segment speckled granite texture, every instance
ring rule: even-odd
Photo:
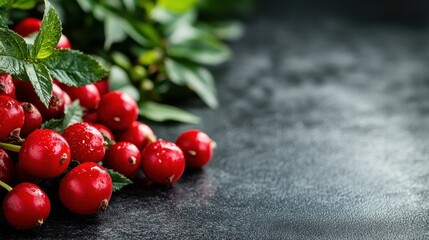
[[[361,23],[326,17],[318,19],[286,19],[278,20],[261,17],[250,20],[245,38],[233,44],[234,59],[226,65],[215,69],[221,106],[218,110],[212,111],[197,103],[190,103],[186,108],[203,117],[200,125],[153,125],[159,137],[172,140],[182,131],[189,128],[202,128],[219,143],[212,163],[202,171],[189,172],[173,187],[148,187],[141,183],[114,194],[107,212],[91,218],[83,218],[69,214],[62,208],[56,208],[44,227],[36,231],[21,233],[12,229],[1,219],[0,239],[425,239],[429,238],[429,29],[424,27],[411,27],[402,25]]]

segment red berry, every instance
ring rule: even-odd
[[[19,129],[23,126],[24,122],[24,111],[19,102],[11,97],[3,95],[0,95],[0,141],[8,141],[11,134],[14,130]]]
[[[2,149],[0,149],[0,180],[6,183],[10,183],[12,179],[14,171],[14,167],[12,159],[10,157],[6,151]]]
[[[105,78],[99,81],[94,83],[94,84],[97,88],[99,92],[100,96],[104,96],[103,95],[109,92],[109,83],[107,78]]]
[[[90,124],[97,129],[103,136],[111,140],[111,141],[115,141],[115,138],[112,132],[105,126],[101,124],[94,123]]]
[[[41,20],[34,18],[30,18],[30,17],[24,19],[17,24],[15,25],[14,30],[15,32],[24,37],[26,37],[30,35],[39,31],[41,27],[42,23]]]
[[[88,112],[84,113],[83,120],[84,122],[93,123],[97,123],[98,121],[98,114],[95,110],[95,112]]]
[[[64,138],[66,139],[70,146],[72,159],[81,162],[79,163],[88,162],[97,162],[101,161],[105,154],[104,139],[101,133],[94,127],[87,123],[80,122],[71,125],[66,128],[63,133]]]
[[[61,84],[60,86],[70,97],[73,101],[77,99],[79,100],[80,105],[86,109],[88,111],[95,110],[98,106],[100,99],[100,95],[97,88],[96,88],[94,84],[90,84],[80,87],[72,87]]]
[[[25,140],[21,147],[19,154],[19,160],[22,165],[22,167],[25,171],[34,176],[44,178],[53,178],[62,174],[69,165],[71,157],[69,144],[67,142],[60,134],[52,130],[46,129],[38,129],[31,133]]]
[[[38,109],[32,104],[27,102],[22,102],[21,105],[24,111],[25,118],[24,119],[24,124],[20,132],[22,136],[26,136],[32,132],[40,127],[42,123],[42,116]]]
[[[86,162],[79,165],[66,174],[64,178],[61,180],[59,188],[59,196],[61,201],[66,208],[72,212],[79,214],[86,215],[96,214],[99,211],[105,211],[107,207],[112,194],[113,187],[111,178],[108,172],[98,164],[90,162]]]
[[[129,142],[118,142],[108,147],[110,148],[106,151],[106,155],[103,162],[107,168],[110,168],[122,174],[127,177],[131,177],[137,172],[140,167],[141,161],[141,157],[140,150],[133,144]]]
[[[142,158],[142,168],[146,176],[153,181],[157,183],[170,185],[179,179],[182,175],[184,171],[185,167],[185,161],[183,153],[179,147],[175,144],[161,139],[147,145],[142,152],[141,156]]]
[[[63,34],[62,33],[59,41],[56,47],[58,49],[71,49],[71,44],[68,38]]]
[[[177,146],[182,150],[185,156],[186,163],[186,167],[195,168],[200,168],[207,164],[211,160],[214,146],[214,142],[210,139],[208,135],[203,132],[199,130],[194,129],[190,130],[184,132],[180,134],[176,141]]]
[[[13,78],[8,74],[1,74],[0,77],[0,95],[5,95],[9,96],[13,98],[16,98],[15,91],[15,86],[13,83]]]
[[[49,104],[48,108],[42,103],[37,95],[34,90],[33,86],[29,82],[25,82],[20,80],[15,80],[14,78],[14,83],[16,87],[16,94],[18,100],[32,103],[40,112],[44,121],[48,120],[52,118],[60,118],[64,115],[64,111],[66,102],[65,95],[64,91],[56,84],[53,84],[53,94]]]
[[[123,141],[130,142],[137,146],[140,150],[143,150],[146,145],[150,142],[152,142],[156,140],[154,133],[150,127],[143,123],[136,121],[134,121],[129,128],[119,133],[118,134],[118,139],[119,141]]]
[[[14,187],[6,196],[3,202],[3,209],[4,215],[9,224],[18,229],[25,230],[32,229],[42,225],[49,215],[51,206],[49,199],[45,192],[35,184],[29,183],[21,183]]]
[[[137,119],[138,115],[138,107],[136,101],[132,97],[125,93],[118,91],[114,91],[106,94],[102,97],[99,104],[98,113],[100,121],[104,124],[111,129],[116,130],[122,130],[127,128]]]

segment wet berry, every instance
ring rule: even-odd
[[[33,229],[42,225],[49,215],[51,207],[50,200],[44,191],[36,185],[31,183],[21,183],[16,186],[8,193],[3,201],[3,212],[5,217],[9,224],[18,229],[25,230]]]
[[[106,151],[106,155],[103,161],[106,167],[114,170],[122,174],[127,177],[131,177],[139,170],[141,163],[141,157],[140,150],[133,144],[129,142],[118,142],[108,147],[110,148]]]
[[[19,129],[23,126],[24,122],[24,111],[20,103],[11,97],[4,95],[0,95],[0,141],[8,141],[13,131]]]
[[[141,156],[142,158],[142,167],[143,171],[148,178],[156,183],[165,184],[169,185],[177,181],[182,175],[184,171],[185,167],[185,161],[183,153],[179,147],[175,144],[161,139],[147,145],[142,152]]]
[[[99,104],[98,112],[99,120],[103,123],[108,127],[113,130],[123,130],[127,128],[137,119],[138,115],[138,107],[136,101],[132,97],[125,93],[118,91],[114,91],[106,94],[102,97]]]
[[[200,168],[207,164],[211,159],[213,154],[214,142],[210,139],[208,135],[203,132],[199,130],[194,129],[190,130],[184,132],[180,134],[176,141],[177,146],[182,150],[185,156],[186,163],[186,167],[193,168]]]
[[[25,171],[34,176],[44,178],[52,178],[60,176],[65,171],[69,164],[71,159],[70,147],[66,140],[58,133],[52,130],[46,129],[38,129],[28,135],[21,147],[19,154],[19,161],[22,165],[22,167]]]
[[[60,183],[59,190],[59,197],[64,206],[71,212],[84,215],[90,215],[95,214],[100,211],[105,211],[110,200],[113,188],[111,178],[109,174],[104,168],[97,164],[92,162],[87,162],[79,165],[66,174]]]
[[[81,162],[79,163],[88,162],[97,162],[101,161],[105,154],[104,139],[101,133],[94,127],[87,123],[80,122],[71,125],[66,128],[63,133],[64,138],[66,139],[70,146],[72,159]]]

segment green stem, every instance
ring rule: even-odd
[[[7,184],[4,182],[0,180],[0,186],[1,186],[7,190],[7,191],[11,191],[12,189],[12,187],[11,187]]]
[[[6,150],[14,152],[19,152],[21,148],[21,146],[8,143],[6,143],[0,142],[0,148]]]

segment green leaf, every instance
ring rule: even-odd
[[[48,107],[52,95],[52,91],[53,85],[52,80],[50,76],[49,71],[43,64],[39,63],[35,63],[25,62],[25,68],[28,79],[32,84],[34,88],[36,93],[40,99],[43,104],[47,107]]]
[[[29,52],[26,44],[23,38],[14,32],[6,28],[0,28],[0,70],[8,73],[17,78],[22,79],[28,80],[25,68],[25,59],[29,56]]]
[[[83,108],[80,106],[79,101],[80,100],[74,100],[73,103],[67,106],[66,107],[64,113],[63,121],[62,124],[62,128],[63,130],[69,126],[73,124],[78,122],[82,122],[83,112]]]
[[[111,169],[106,169],[106,170],[109,174],[112,180],[113,186],[113,192],[116,192],[120,190],[124,187],[133,183],[132,181],[123,175]]]
[[[167,48],[167,52],[169,56],[187,59],[197,63],[209,65],[214,65],[222,63],[226,61],[231,57],[231,53],[229,49],[226,45],[214,38],[195,38],[186,41],[179,44],[172,45]]]
[[[123,69],[115,65],[111,67],[109,78],[109,82],[111,90],[117,90],[128,85],[130,85],[130,80],[128,75],[126,71]]]
[[[27,45],[24,39],[13,31],[8,29],[9,28],[0,28],[0,57],[4,57],[5,56],[13,58],[20,60],[22,60],[26,59],[29,55],[29,53]]]
[[[199,123],[200,119],[196,116],[190,113],[175,107],[168,105],[152,102],[143,102],[140,106],[140,114],[144,117],[151,120],[160,122],[167,121],[177,121],[187,123]]]
[[[147,23],[130,19],[121,19],[123,20],[118,23],[121,23],[122,27],[123,30],[133,39],[138,43],[142,45],[147,47],[158,46],[161,44],[161,38],[158,33],[154,28],[153,26]]]
[[[78,122],[82,122],[83,112],[83,108],[79,105],[79,101],[75,100],[71,105],[66,106],[64,113],[64,117],[60,119],[51,119],[43,123],[41,127],[43,129],[51,129],[61,133],[65,130],[64,129],[73,124]]]
[[[218,38],[224,40],[236,40],[240,38],[244,33],[244,25],[241,23],[237,21],[227,21],[223,22],[219,22],[211,24],[201,24],[198,26],[206,31],[211,32]]]
[[[42,22],[42,26],[35,40],[34,45],[31,51],[32,57],[39,59],[44,59],[48,57],[53,53],[55,48],[58,43],[61,36],[61,22],[58,15],[56,11],[47,0],[45,0],[45,10]]]
[[[41,129],[51,129],[56,131],[59,132],[62,127],[62,119],[51,119],[46,121],[41,125]]]
[[[13,3],[11,7],[15,9],[17,9],[26,10],[31,9],[35,7],[37,3],[37,0],[14,0]],[[5,0],[6,3],[9,0]],[[1,6],[1,2],[0,0],[0,4]]]
[[[129,59],[126,55],[120,52],[113,52],[111,55],[113,62],[124,69],[128,69],[127,70],[131,69],[132,65],[132,64]]]
[[[117,42],[121,42],[126,39],[127,35],[125,31],[122,28],[121,19],[120,19],[113,14],[108,14],[108,17],[105,18],[104,23],[105,40],[104,47],[106,50],[110,49],[110,48],[112,44]]]
[[[55,50],[50,57],[45,60],[44,64],[48,67],[49,71],[58,81],[67,85],[77,87],[92,83],[97,81],[104,77],[108,72],[93,58],[80,52],[75,50],[65,49],[60,50]]]
[[[181,1],[175,0],[158,0],[156,4],[166,9],[167,10],[177,13],[182,13],[187,11],[191,9],[196,6],[199,2],[199,0],[179,0]]]
[[[199,66],[191,63],[181,62],[171,59],[166,59],[166,70],[167,74],[171,81],[179,85],[186,85],[194,91],[209,107],[213,108],[217,108],[218,102],[216,95],[216,91],[214,82],[213,77],[210,72],[206,69]]]
[[[150,13],[150,17],[161,24],[163,31],[166,35],[170,35],[175,30],[180,28],[183,26],[188,25],[192,25],[193,21],[194,23],[196,19],[196,11],[192,10],[187,12],[183,14],[177,14],[170,12],[165,9],[161,7],[155,7]]]

